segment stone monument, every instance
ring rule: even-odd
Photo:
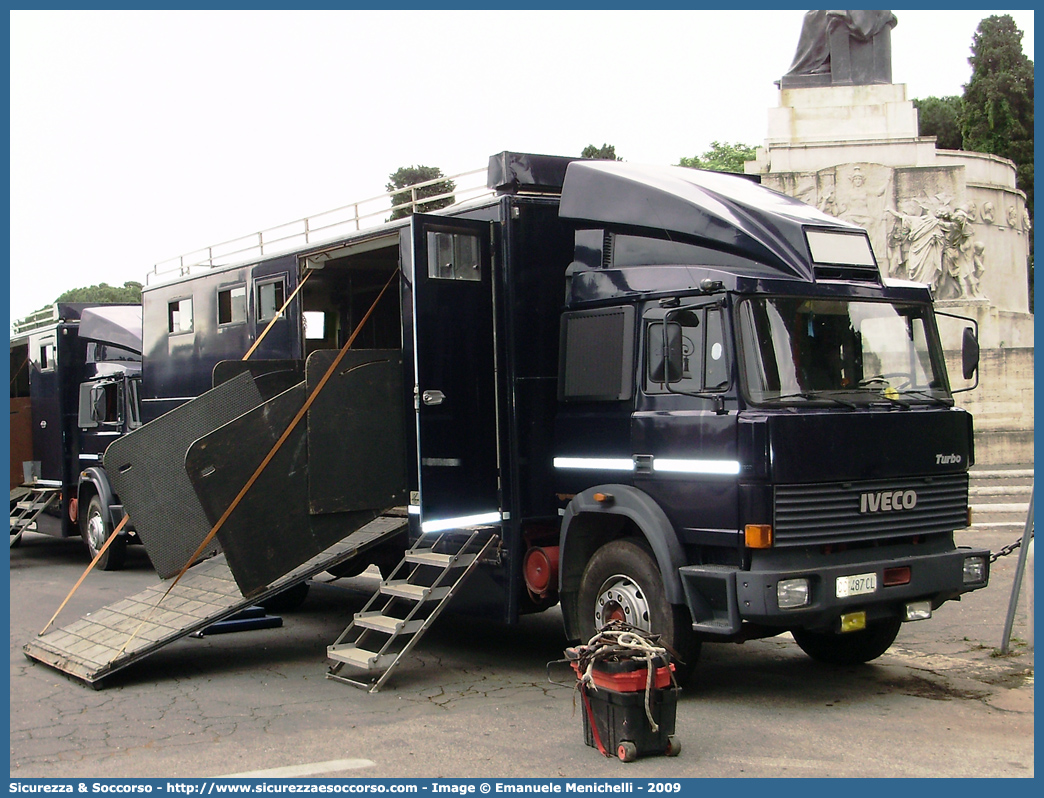
[[[890,11],[819,11],[806,13],[793,63],[779,81],[779,107],[769,109],[768,135],[755,160],[746,163],[746,173],[759,174],[764,184],[866,228],[883,275],[932,285],[939,308],[978,319],[983,355],[979,390],[961,396],[976,415],[977,429],[1015,424],[1008,437],[1017,443],[1015,450],[997,443],[998,435],[986,442],[999,460],[1032,461],[1032,402],[1033,316],[1029,312],[1028,286],[1029,220],[1023,192],[1016,189],[1014,163],[983,153],[937,149],[935,138],[919,136],[917,113],[902,84],[891,83],[891,31],[898,21]],[[1006,394],[1004,409],[991,421],[992,395],[998,391]]]

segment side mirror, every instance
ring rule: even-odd
[[[105,386],[94,386],[92,390],[92,398],[93,406],[92,417],[94,421],[99,423],[107,420],[107,395]]]
[[[669,323],[665,325],[655,325],[650,329],[649,344],[649,365],[648,369],[649,379],[654,382],[667,383],[678,382],[683,376],[682,341],[682,334],[681,325],[674,323]]]
[[[95,386],[89,383],[84,383],[79,386],[78,419],[78,426],[81,428],[93,428],[98,426],[98,420],[96,416],[96,395],[94,390]]]
[[[963,332],[962,343],[962,372],[965,380],[970,380],[974,376],[979,364],[980,350],[975,331],[970,327],[966,327]]]

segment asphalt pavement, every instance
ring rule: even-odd
[[[989,587],[941,607],[930,620],[905,624],[895,645],[877,661],[860,667],[830,668],[809,660],[787,636],[735,645],[706,645],[694,680],[679,696],[676,732],[683,749],[677,758],[647,757],[630,764],[605,758],[584,742],[582,714],[569,672],[546,664],[561,659],[566,644],[557,607],[512,627],[445,613],[381,692],[373,695],[328,678],[325,652],[377,585],[371,573],[340,581],[321,574],[300,610],[285,614],[282,628],[184,639],[113,676],[103,689],[93,690],[23,656],[22,646],[45,625],[87,564],[81,543],[29,533],[10,554],[10,768],[12,777],[214,777],[247,774],[344,778],[535,777],[1030,777],[1034,775],[1033,649],[1025,599],[1020,603],[1009,654],[999,652],[1018,553],[997,559]],[[59,618],[60,625],[158,582],[141,547],[131,547],[124,572],[92,572]],[[1016,523],[996,521],[960,532],[957,542],[998,551],[1021,535]]]

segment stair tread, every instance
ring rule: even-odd
[[[456,567],[465,567],[473,561],[475,556],[474,554],[447,554],[421,550],[419,551],[410,551],[406,553],[405,558],[407,562],[418,564],[433,565],[443,567],[452,565]]]
[[[431,600],[436,600],[446,595],[450,591],[450,586],[431,587],[422,585],[412,584],[405,580],[397,580],[381,583],[380,590],[382,594],[421,601],[426,599]]]
[[[412,634],[422,625],[423,621],[414,619],[409,621],[375,612],[360,613],[355,616],[355,622],[357,626],[391,634]]]
[[[329,646],[327,650],[328,657],[364,670],[377,670],[382,668],[385,661],[389,659],[389,655],[383,655],[357,647],[353,643],[337,646]]]

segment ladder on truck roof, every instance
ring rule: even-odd
[[[452,534],[422,535],[387,579],[382,581],[378,590],[327,651],[328,657],[336,661],[326,676],[377,693],[392,671],[419,640],[474,570],[501,541],[496,529],[491,527],[475,527]],[[357,679],[339,675],[345,664],[362,672]]]
[[[314,557],[273,582],[263,591],[248,598],[243,597],[223,555],[218,555],[192,567],[164,598],[168,586],[161,583],[92,613],[66,626],[30,641],[23,650],[27,658],[55,668],[98,689],[101,680],[176,641],[238,614],[243,610],[331,568],[344,563],[379,543],[402,533],[408,522],[402,511],[387,511]]]
[[[37,517],[61,498],[61,483],[57,481],[37,480],[31,483],[27,483],[11,491],[10,531],[11,535],[10,545],[11,549],[19,544],[24,531],[33,531],[37,529]]]

